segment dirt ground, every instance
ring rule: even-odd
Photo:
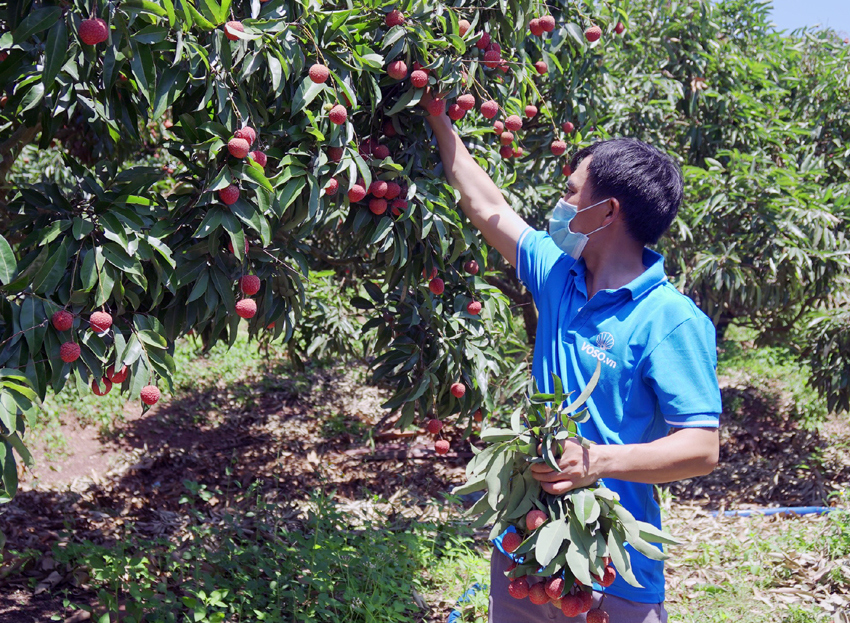
[[[225,487],[232,478],[244,485],[262,479],[262,490],[289,502],[304,498],[311,489],[324,486],[351,515],[368,514],[376,504],[367,500],[382,499],[378,510],[424,520],[436,511],[431,501],[463,480],[464,468],[471,454],[467,442],[453,440],[451,453],[443,458],[434,454],[429,435],[396,432],[378,405],[387,398],[381,390],[356,383],[351,374],[315,371],[307,392],[285,378],[269,377],[252,379],[239,388],[219,387],[159,404],[144,415],[129,406],[122,423],[105,439],[93,428],[80,428],[70,417],[61,429],[68,442],[67,456],[47,462],[44,447],[36,447],[37,468],[23,475],[21,489],[13,502],[0,508],[0,528],[9,540],[0,569],[0,623],[57,620],[76,623],[63,608],[59,589],[72,589],[76,603],[94,603],[95,597],[74,573],[56,567],[49,555],[31,559],[23,568],[8,556],[9,549],[48,552],[63,532],[72,532],[75,540],[109,544],[119,537],[124,525],[132,523],[143,536],[174,535],[182,529],[180,498],[186,491],[184,479],[202,483],[212,490]],[[736,395],[743,407],[723,421],[721,463],[711,475],[670,484],[675,503],[690,513],[694,529],[708,519],[707,510],[767,506],[826,505],[830,494],[850,484],[850,427],[845,419],[831,419],[821,432],[804,431],[756,393],[724,379],[724,396]],[[444,621],[456,596],[439,596],[432,605],[433,621]],[[251,400],[231,401],[234,390],[251,396]]]

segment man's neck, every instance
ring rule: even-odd
[[[643,245],[630,240],[621,244],[607,245],[603,248],[584,256],[586,267],[585,279],[588,296],[588,300],[601,290],[612,290],[620,288],[631,282],[645,271],[646,267],[643,263]]]

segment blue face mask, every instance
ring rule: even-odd
[[[577,260],[580,256],[588,241],[590,235],[606,227],[606,224],[587,234],[572,231],[569,224],[579,212],[576,206],[567,202],[562,197],[555,208],[549,222],[549,233],[556,244],[564,253]],[[610,199],[605,199],[581,210],[582,212],[607,202]]]

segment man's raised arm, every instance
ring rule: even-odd
[[[498,188],[489,176],[472,157],[453,128],[449,119],[444,113],[438,116],[431,115],[427,117],[437,139],[446,176],[449,182],[461,195],[460,206],[474,227],[481,231],[488,244],[497,249],[512,266],[516,267],[516,246],[519,237],[528,224],[508,205]]]

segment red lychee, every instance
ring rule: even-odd
[[[113,385],[112,381],[107,378],[101,378],[100,382],[96,379],[92,381],[92,390],[94,394],[99,396],[103,396],[107,394],[111,391]],[[104,388],[101,391],[101,382]]]
[[[551,32],[555,29],[556,23],[555,18],[550,15],[545,15],[540,18],[540,24],[542,28],[545,32]]]
[[[228,143],[228,150],[231,155],[236,158],[245,158],[249,152],[250,146],[246,139],[233,137]]]
[[[514,153],[513,148],[509,145],[504,145],[499,149],[500,156],[504,159],[509,159],[513,157]]]
[[[407,77],[408,70],[406,65],[404,61],[399,60],[390,63],[387,69],[387,74],[391,77],[397,80],[402,80]]]
[[[511,115],[505,119],[505,126],[507,130],[514,131],[519,131],[522,127],[522,121],[520,117],[516,115]]]
[[[450,448],[450,443],[446,440],[438,440],[435,444],[435,450],[437,454],[442,455],[447,454]]]
[[[601,28],[595,25],[586,29],[584,33],[586,40],[591,43],[596,41],[600,39],[602,32]]]
[[[431,434],[435,435],[439,433],[443,426],[443,422],[438,419],[430,419],[426,426],[427,431]]]
[[[525,108],[525,114],[527,118],[531,119],[537,115],[538,113],[538,109],[536,106],[532,105],[527,105]]]
[[[459,31],[460,36],[463,37],[469,30],[471,26],[470,22],[464,19],[460,19],[458,23]]]
[[[89,321],[92,330],[98,333],[102,333],[108,331],[111,326],[112,326],[113,320],[112,316],[108,313],[98,311],[91,314]]]
[[[347,110],[342,104],[338,104],[333,107],[329,113],[329,118],[331,122],[337,125],[340,125],[346,122],[347,116]]]
[[[529,598],[532,603],[536,605],[542,605],[549,602],[549,597],[546,593],[544,583],[540,582],[531,586],[529,590]]]
[[[422,70],[416,70],[411,73],[411,82],[414,87],[418,88],[422,88],[426,86],[428,82],[428,76],[426,72]]]
[[[384,123],[382,128],[384,135],[388,137],[392,137],[397,135],[395,128],[391,120],[387,119]]]
[[[483,420],[483,415],[481,409],[479,408],[474,412],[473,416],[473,420],[476,422],[482,422]]]
[[[387,203],[385,199],[381,198],[372,198],[369,203],[369,208],[371,212],[377,215],[380,215],[386,212],[387,207]]]
[[[390,152],[389,148],[385,145],[377,145],[374,149],[373,156],[378,159],[382,160],[390,156]]]
[[[106,377],[114,383],[119,384],[123,383],[126,379],[129,373],[129,369],[126,365],[122,365],[118,372],[115,372],[114,365],[110,365],[106,371]]]
[[[562,169],[562,171],[563,175],[567,176],[571,175],[571,168],[569,164],[565,164]]]
[[[523,156],[524,152],[523,148],[520,146],[514,148],[513,153],[513,157],[516,158]]]
[[[538,73],[542,75],[548,73],[548,67],[545,61],[539,59],[534,65]]]
[[[336,163],[340,162],[342,158],[345,150],[341,147],[328,147],[328,158],[332,161]]]
[[[511,553],[515,551],[521,544],[523,540],[520,534],[516,532],[509,532],[502,538],[502,547],[506,552]]]
[[[79,345],[73,342],[65,342],[60,347],[60,357],[64,363],[70,363],[78,359],[82,350]]]
[[[548,597],[553,600],[556,600],[561,598],[565,584],[565,582],[563,578],[559,576],[554,576],[547,579],[545,583],[545,590]]]
[[[264,168],[267,163],[267,157],[264,151],[256,150],[249,153],[249,156],[259,165]]]
[[[568,594],[561,598],[561,609],[563,614],[568,617],[575,617],[581,612],[582,604],[581,598],[575,594]]]
[[[257,303],[252,299],[245,298],[237,302],[235,306],[235,311],[241,318],[248,319],[252,318],[257,313]]]
[[[254,275],[246,275],[241,278],[239,283],[240,289],[245,295],[252,296],[260,290],[261,284],[260,279]]]
[[[455,398],[460,399],[465,395],[466,389],[465,385],[460,382],[456,382],[451,385],[450,390],[451,393]]]
[[[392,213],[394,217],[400,215],[401,211],[406,210],[408,206],[408,202],[403,199],[395,199],[392,203]]]
[[[551,144],[550,149],[553,155],[559,156],[565,153],[567,146],[564,141],[556,140]]]
[[[471,94],[466,93],[458,97],[456,101],[459,107],[465,111],[472,110],[475,106],[475,97]]]
[[[465,262],[463,266],[464,270],[469,274],[474,275],[479,272],[479,266],[476,260],[470,260]]]
[[[484,32],[479,40],[475,44],[479,49],[484,50],[490,44],[491,38],[490,33]]]
[[[80,24],[79,31],[80,37],[84,44],[89,45],[96,45],[107,40],[109,33],[107,23],[101,18],[83,20]]]
[[[465,111],[456,103],[452,103],[449,107],[447,113],[448,117],[453,120],[459,120],[464,117]]]
[[[386,190],[384,196],[385,199],[390,200],[394,199],[400,195],[401,191],[401,186],[395,182],[386,182]]]
[[[526,526],[529,531],[535,530],[544,524],[548,519],[546,513],[537,509],[535,509],[528,512],[525,519],[526,521]]]
[[[405,20],[404,14],[398,9],[394,9],[385,16],[385,24],[389,27],[397,26],[403,24]]]
[[[624,32],[625,28],[624,24],[622,22],[618,21],[616,24],[615,29],[615,33],[617,34],[621,34]]]
[[[482,303],[478,301],[473,301],[468,303],[466,308],[467,312],[471,315],[479,315],[481,311],[482,307]]]
[[[500,143],[503,145],[510,145],[514,139],[514,135],[510,132],[505,131],[500,136]]]
[[[575,127],[573,123],[569,121],[567,121],[562,124],[562,129],[563,129],[565,133],[571,133],[574,131]]]
[[[388,187],[388,182],[381,180],[376,180],[371,183],[369,188],[369,192],[376,198],[384,198],[386,194]]]
[[[434,116],[438,116],[444,113],[446,108],[445,101],[440,98],[435,98],[428,102],[427,106],[427,110],[430,115]]]
[[[524,577],[512,579],[508,588],[509,594],[516,599],[525,599],[529,594],[530,589],[528,580]]]
[[[74,316],[69,312],[65,310],[59,310],[52,315],[51,322],[54,327],[57,331],[66,331],[72,329]]]
[[[598,579],[598,582],[601,586],[606,587],[610,586],[615,580],[617,575],[615,568],[609,564],[605,566],[602,579]]]
[[[221,201],[227,205],[232,205],[238,200],[240,195],[240,190],[235,184],[231,184],[224,188],[219,190],[219,197]]]
[[[233,136],[236,138],[240,138],[245,139],[248,143],[250,147],[256,140],[257,133],[251,126],[245,126],[235,131]]]
[[[433,294],[438,295],[442,294],[444,291],[444,281],[440,278],[436,277],[431,279],[429,283],[429,289]]]
[[[610,620],[609,615],[607,612],[598,608],[587,611],[586,622],[589,623],[609,623]]]
[[[327,196],[334,196],[338,191],[339,186],[339,182],[335,178],[331,178],[327,183],[324,189]]]
[[[430,276],[428,276],[427,270],[428,269],[423,267],[423,271],[422,273],[423,279],[430,280],[432,280],[437,276],[438,272],[437,267],[433,267],[431,271]]]
[[[487,47],[485,51],[495,51],[500,53],[501,51],[501,46],[499,43],[495,42],[491,42]]]
[[[540,23],[540,19],[535,18],[530,21],[529,25],[529,29],[532,35],[536,36],[540,36],[543,34],[544,30]]]
[[[499,134],[503,133],[505,129],[504,124],[502,121],[495,121],[493,126],[494,128],[495,133],[501,135]]]
[[[482,103],[480,107],[480,111],[483,116],[488,119],[495,117],[498,112],[498,105],[496,101],[492,100],[487,101]]]
[[[244,28],[240,21],[228,21],[225,25],[224,29],[226,36],[229,40],[235,41],[240,38],[234,33],[239,32],[244,32]]]
[[[359,184],[355,184],[349,189],[348,193],[348,197],[351,202],[357,202],[361,201],[365,197],[367,193],[365,188]]]
[[[314,63],[309,70],[309,78],[315,83],[319,84],[324,83],[328,80],[330,73],[328,67],[320,63]]]
[[[159,399],[161,394],[159,389],[155,386],[151,385],[146,385],[148,386],[143,387],[140,393],[140,396],[143,403],[150,406],[154,405]]]
[[[500,63],[501,59],[500,51],[491,50],[484,53],[484,63],[487,67],[492,69],[498,67]]]
[[[582,590],[578,592],[578,594],[581,601],[581,606],[580,613],[588,612],[592,608],[593,598],[592,592]]]

